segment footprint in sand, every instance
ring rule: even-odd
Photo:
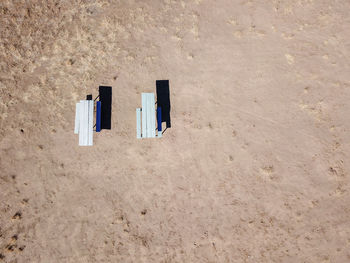
[[[338,185],[338,186],[332,195],[334,195],[338,197],[343,196],[346,191],[343,186],[344,185]]]
[[[300,109],[301,109],[308,113],[315,121],[319,123],[319,122],[326,121],[327,119],[327,115],[324,114],[326,106],[323,101],[319,101],[317,104],[311,105],[301,102],[299,105]],[[304,91],[305,93],[305,90]]]
[[[234,26],[238,25],[238,23],[236,19],[232,18],[228,20],[227,23],[233,25]]]
[[[194,59],[194,55],[191,53],[187,55],[187,59],[189,60],[193,60]]]
[[[265,166],[261,168],[261,171],[266,174],[270,174],[274,172],[274,168],[273,165],[268,165],[270,166]]]
[[[287,60],[288,64],[290,64],[290,65],[294,63],[294,56],[293,56],[289,54],[285,54],[285,56]]]
[[[293,33],[287,34],[289,33],[282,33],[281,35],[285,40],[289,40],[294,38],[294,34]]]
[[[319,205],[319,201],[317,200],[314,200],[310,201],[310,207],[313,208],[318,206]]]
[[[276,174],[275,173],[275,169],[273,165],[269,165],[267,166],[263,166],[265,167],[260,168],[260,173],[261,177],[265,180],[268,179],[266,180],[276,181],[278,178]]]
[[[243,30],[238,30],[234,32],[234,36],[237,38],[242,38],[243,36]]]
[[[332,166],[330,166],[328,170],[330,175],[331,175],[337,179],[340,179],[345,177],[345,173],[342,167],[341,168],[342,161],[340,161],[339,164]]]

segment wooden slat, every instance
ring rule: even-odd
[[[141,110],[142,109],[138,108],[136,110],[136,136],[139,140],[141,137]]]
[[[76,103],[76,109],[75,120],[75,124],[74,133],[77,134],[79,133],[79,115],[80,117],[79,109],[80,103]]]
[[[85,146],[88,145],[88,103],[85,99],[84,104],[84,120],[83,118],[84,124],[84,130],[83,128],[84,136],[84,140],[83,142]]]
[[[79,104],[79,116],[80,114],[79,121],[79,145],[81,146],[85,145],[85,139],[84,134],[85,136],[84,130],[85,132],[84,115],[84,109],[85,109],[84,105],[84,101],[82,99]]]
[[[146,123],[147,127],[147,138],[151,136],[151,134],[150,127],[151,129],[150,122],[151,118],[150,109],[150,98],[149,93],[147,93],[146,100],[146,117],[147,125]]]
[[[84,144],[87,145],[88,145],[88,101],[85,100],[84,103],[84,123],[85,127],[84,132]]]
[[[156,134],[155,130],[156,128],[155,110],[155,100],[154,93],[149,93],[149,115],[150,113],[149,120],[149,137],[154,138]]]
[[[94,102],[93,100],[89,100],[87,101],[88,107],[88,132],[87,145],[92,146],[93,144],[93,118],[94,106]]]
[[[89,111],[89,101],[85,100],[81,100],[80,102],[79,109],[79,145],[81,146],[85,146],[90,145],[89,142],[89,138],[92,134],[92,121],[90,125],[91,134],[90,136],[89,127],[89,113],[90,115]],[[91,142],[92,144],[92,139]]]
[[[142,137],[146,138],[147,136],[147,116],[146,112],[147,106],[147,95],[146,93],[142,93]]]

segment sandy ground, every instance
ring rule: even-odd
[[[63,1],[43,0],[1,0],[0,5],[0,221],[0,262],[291,262],[350,262],[350,166],[349,162],[350,144],[350,2],[345,0],[273,0],[269,1],[251,0],[138,1],[96,0]],[[76,102],[87,94],[97,95],[97,87],[102,84],[113,86],[113,107],[112,130],[94,135],[94,147],[78,147],[78,138],[73,133]],[[141,106],[141,92],[155,92],[155,79],[170,79],[172,128],[167,130],[162,139],[136,140],[135,109]]]

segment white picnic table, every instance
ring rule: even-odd
[[[137,107],[136,112],[136,136],[138,139],[143,138],[155,138],[156,136],[156,126],[155,97],[154,93],[142,93],[142,109]],[[160,137],[159,133],[158,132],[158,137]]]
[[[76,104],[75,128],[74,131],[75,134],[79,134],[79,146],[92,146],[93,144],[93,119],[94,105],[94,101],[92,100],[80,100],[80,102]]]

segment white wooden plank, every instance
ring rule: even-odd
[[[88,108],[88,101],[84,100],[81,100],[80,103],[79,110],[80,114],[79,123],[79,145],[82,146],[87,146],[88,144],[88,113],[89,115]]]
[[[74,133],[77,134],[79,133],[79,118],[80,114],[79,111],[79,107],[80,103],[76,103],[76,109],[75,120],[75,124]]]
[[[142,93],[142,137],[146,138],[147,136],[147,116],[146,112],[147,108],[147,93]]]
[[[85,100],[84,103],[84,143],[86,147],[88,144],[88,101]]]
[[[83,130],[83,142],[84,146],[86,146],[88,142],[88,105],[87,101],[84,101],[83,104],[84,109],[83,124],[84,122],[83,127],[84,127]]]
[[[80,102],[79,104],[79,136],[78,134],[79,140],[79,146],[81,145],[82,141],[81,128],[82,130],[81,124],[81,120],[83,112],[82,114],[82,108]]]
[[[150,138],[152,134],[151,119],[151,98],[150,93],[148,93],[147,104],[147,110],[148,108],[147,115],[147,132],[148,138]]]
[[[81,100],[79,104],[79,116],[80,114],[79,121],[79,145],[82,146],[84,145],[84,101]]]
[[[89,100],[87,101],[88,107],[88,134],[87,145],[92,146],[93,144],[93,118],[94,106],[94,102],[93,100]]]
[[[148,139],[151,135],[151,118],[150,103],[151,103],[149,93],[147,93],[147,97],[146,102],[147,100],[146,107],[146,113],[147,129],[147,137]]]
[[[136,110],[136,136],[139,140],[141,137],[141,110],[142,109],[138,108]]]
[[[149,93],[149,108],[150,120],[149,124],[150,128],[149,130],[150,132],[149,137],[155,138],[156,134],[155,128],[156,129],[155,106],[155,98],[154,93]]]

